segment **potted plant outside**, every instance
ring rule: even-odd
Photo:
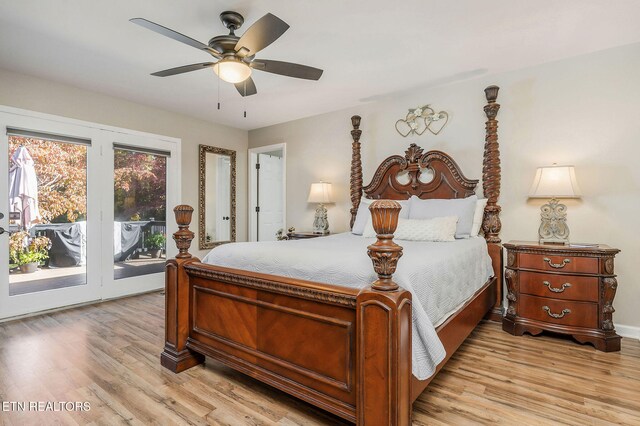
[[[161,253],[165,246],[166,241],[166,237],[161,233],[156,233],[152,235],[147,239],[147,246],[149,253],[152,258],[156,258],[160,257]]]
[[[10,248],[9,250],[10,260],[13,265],[19,267],[22,273],[32,273],[37,271],[39,264],[49,258],[48,251],[50,247],[51,243],[50,239],[46,237],[40,237],[30,238],[27,232],[22,231],[12,234],[10,238]]]

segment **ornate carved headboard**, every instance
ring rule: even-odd
[[[353,139],[350,184],[351,210],[351,227],[353,226],[360,201],[363,194],[372,199],[409,199],[413,194],[423,199],[437,198],[442,199],[463,198],[474,194],[479,181],[466,178],[455,161],[446,153],[439,151],[429,151],[425,153],[417,144],[411,144],[403,156],[395,155],[384,160],[377,169],[369,185],[363,187],[361,156],[360,130],[361,116],[352,116],[353,129],[351,133]],[[486,104],[483,109],[487,117],[483,161],[483,171],[482,184],[484,196],[488,201],[485,208],[482,227],[499,285],[492,317],[497,320],[502,314],[502,249],[499,234],[501,227],[499,215],[501,208],[497,203],[500,193],[501,169],[497,130],[498,124],[496,117],[500,107],[496,102],[499,89],[496,85],[485,88]],[[420,179],[426,173],[432,175],[427,179]],[[403,180],[399,180],[399,175],[403,175]]]
[[[464,198],[474,194],[478,181],[469,179],[464,176],[456,162],[446,153],[439,151],[431,151],[424,153],[422,148],[412,143],[403,156],[395,155],[387,158],[377,169],[370,184],[364,187],[363,190],[367,198],[376,199],[409,199],[413,194],[423,199],[434,198],[446,199]],[[426,181],[421,180],[421,176],[431,174]],[[406,182],[400,182],[398,178],[401,174]]]

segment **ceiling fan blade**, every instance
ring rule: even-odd
[[[268,13],[261,18],[248,28],[238,41],[234,49],[242,54],[247,55],[253,55],[268,46],[281,36],[290,26],[285,22],[271,13]]]
[[[237,89],[241,96],[249,96],[254,95],[258,92],[257,91],[255,84],[252,78],[250,77],[245,80],[245,81],[238,83],[235,84],[236,89]]]
[[[297,78],[312,80],[317,80],[323,75],[323,70],[308,66],[294,63],[271,60],[255,60],[249,64],[254,69],[271,73]]]
[[[142,18],[131,18],[130,22],[134,23],[157,33],[165,36],[177,41],[188,45],[207,52],[218,58],[222,58],[219,52],[205,44],[180,33],[158,24]]]
[[[210,62],[206,62],[204,63],[200,63],[182,66],[164,70],[153,73],[151,75],[160,77],[164,77],[198,70],[207,68],[211,67],[216,63]]]

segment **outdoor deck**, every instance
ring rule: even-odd
[[[86,275],[86,265],[62,268],[41,268],[36,272],[28,274],[23,274],[18,271],[10,274],[9,296],[13,296],[30,293],[82,285],[86,284],[87,280]],[[160,258],[151,258],[146,256],[142,256],[138,259],[121,262],[114,263],[114,277],[116,280],[155,273],[164,272],[165,259],[164,255]]]

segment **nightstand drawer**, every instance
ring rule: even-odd
[[[599,278],[586,276],[558,275],[547,273],[539,273],[535,272],[521,271],[519,277],[520,292],[533,295],[557,299],[597,302],[599,301]]]
[[[559,300],[548,298],[526,295],[521,294],[518,309],[518,315],[523,317],[546,322],[568,326],[591,328],[598,328],[598,305],[594,303]]]
[[[546,254],[529,254],[521,253],[519,256],[519,267],[522,268],[556,272],[568,272],[591,273],[596,274],[599,272],[598,267],[598,259],[594,257],[577,257]]]

